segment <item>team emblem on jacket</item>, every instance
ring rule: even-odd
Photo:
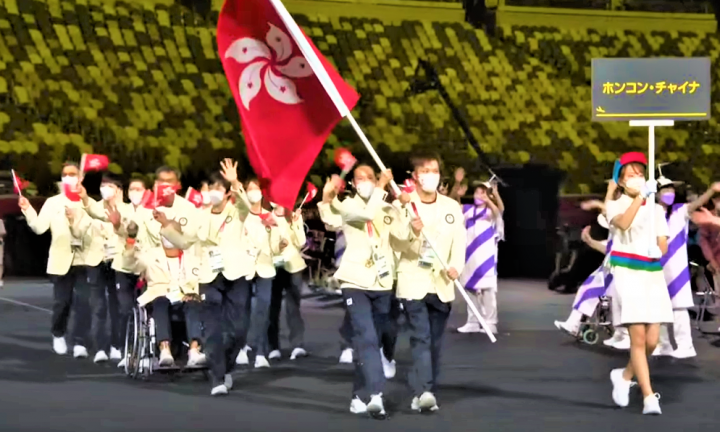
[[[453,224],[455,220],[453,215],[451,214],[447,214],[445,218],[445,221],[449,224]]]
[[[199,272],[199,269],[198,268],[194,268],[192,269],[192,273],[194,276],[198,276]]]
[[[180,226],[186,226],[188,222],[187,218],[181,217],[183,218],[180,218],[178,222],[179,222]]]
[[[271,228],[270,226],[266,226],[266,230],[268,233],[271,232]]]
[[[393,219],[389,216],[385,216],[384,218],[384,222],[386,225],[390,225],[391,224]]]
[[[227,224],[231,222],[232,220],[232,216],[228,215],[225,220],[226,225]]]

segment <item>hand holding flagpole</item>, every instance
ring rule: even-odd
[[[347,118],[354,130],[381,171],[387,171],[386,167],[348,108],[345,104],[340,94],[316,53],[308,42],[304,34],[280,0],[269,0],[283,22],[311,68],[342,117]],[[456,278],[453,283],[464,299],[492,342],[496,342],[496,339],[477,309],[460,283]],[[423,232],[423,236],[433,251],[435,251],[443,270],[448,271],[449,267],[445,260],[439,256],[433,241]],[[390,184],[392,189],[396,196],[400,196],[401,190],[393,179]]]

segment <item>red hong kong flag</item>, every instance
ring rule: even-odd
[[[318,193],[318,189],[313,183],[309,182],[307,184],[307,200],[312,200],[316,197]]]
[[[341,177],[345,177],[352,169],[357,162],[356,158],[352,155],[350,151],[344,148],[337,148],[334,154],[334,160],[336,164],[342,171]]]
[[[200,208],[202,207],[203,199],[201,192],[198,191],[191,187],[190,186],[187,191],[185,198],[196,206],[196,208]]]
[[[403,192],[408,193],[412,193],[415,189],[415,182],[411,179],[406,179],[403,186],[402,187]]]
[[[157,183],[155,190],[155,200],[157,206],[167,206],[171,197],[176,193],[177,189],[174,185],[163,183]]]
[[[11,170],[11,172],[13,179],[14,193],[22,196],[22,190],[23,190],[27,187],[29,183],[26,181],[22,179],[16,174],[14,170]]]
[[[141,206],[148,209],[153,210],[158,206],[157,202],[154,195],[152,191],[148,190],[146,190],[143,195],[142,199],[141,200]]]
[[[220,57],[239,111],[249,160],[264,187],[267,199],[287,208],[293,208],[306,176],[309,170],[335,125],[354,107],[359,98],[357,92],[346,83],[299,28],[279,0],[226,0],[219,16],[217,38]]]
[[[82,162],[81,171],[85,172],[98,171],[102,171],[107,169],[110,163],[108,156],[104,155],[96,154],[84,154],[82,157]]]
[[[79,202],[81,199],[80,194],[75,191],[67,184],[63,184],[63,191],[65,196],[72,202]]]

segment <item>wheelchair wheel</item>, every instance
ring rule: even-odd
[[[141,327],[139,310],[137,308],[133,308],[133,316],[128,320],[126,328],[125,347],[125,365],[124,369],[127,376],[134,378],[138,375],[140,367],[140,332],[142,331]]]
[[[139,369],[139,373],[145,377],[150,376],[153,372],[154,361],[155,357],[153,347],[154,340],[151,336],[151,331],[150,326],[154,325],[149,317],[146,309],[142,307],[137,309],[139,318],[140,325],[139,326],[140,330],[138,338],[139,340],[139,356],[138,361]]]
[[[589,345],[593,345],[597,343],[599,336],[595,330],[593,329],[588,329],[583,332],[582,337],[583,342]]]

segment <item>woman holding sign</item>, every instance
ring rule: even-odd
[[[652,389],[647,358],[658,344],[660,324],[673,322],[672,304],[668,292],[660,259],[651,257],[650,251],[656,245],[664,255],[667,251],[669,231],[664,209],[660,205],[646,202],[646,198],[656,191],[656,185],[645,180],[647,161],[644,154],[637,152],[625,153],[616,164],[617,183],[624,189],[620,199],[605,201],[606,212],[613,234],[613,244],[609,254],[609,263],[614,277],[615,289],[613,300],[619,304],[613,310],[619,312],[612,319],[618,325],[628,327],[631,344],[630,361],[626,367],[612,370],[610,376],[613,387],[612,396],[617,406],[626,407],[629,403],[629,394],[633,376],[637,378],[644,400],[643,414],[661,414],[658,397]],[[655,218],[655,233],[650,232],[650,217]]]

